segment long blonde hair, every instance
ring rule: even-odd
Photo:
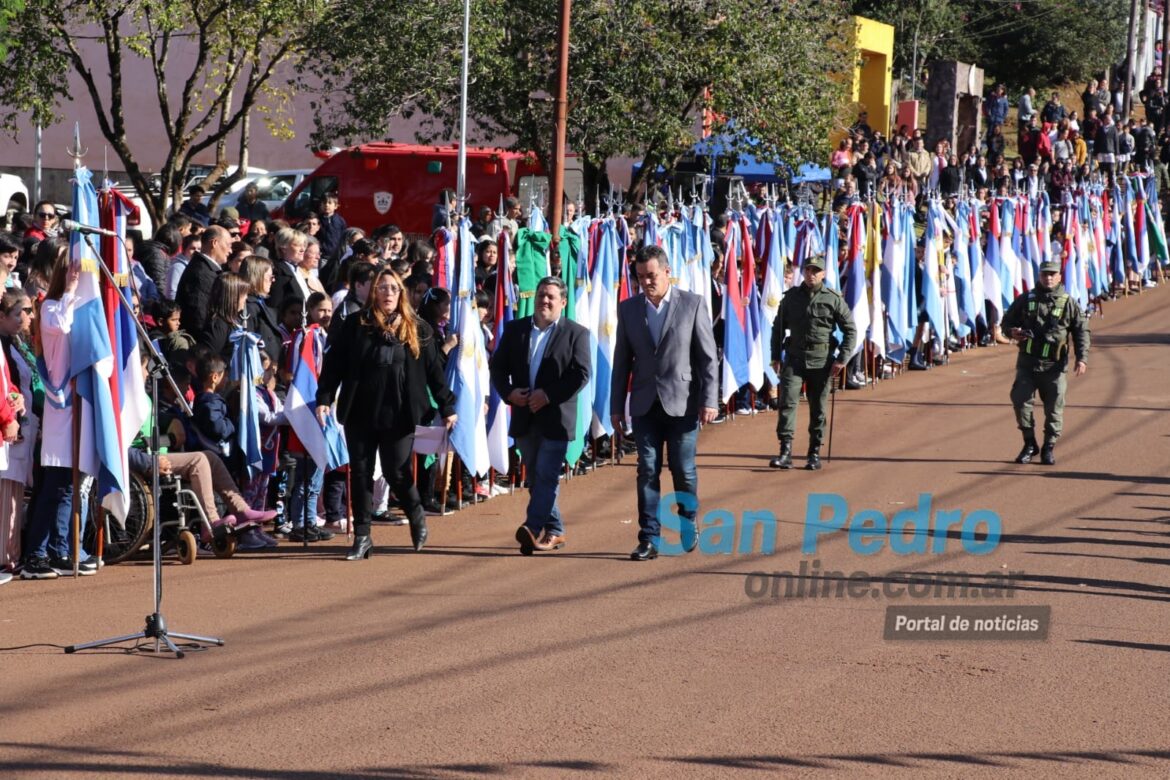
[[[418,332],[418,318],[410,303],[406,287],[401,277],[389,267],[385,267],[376,274],[371,285],[366,304],[366,320],[384,332],[391,333],[409,349],[413,357],[417,359],[420,354],[420,344]],[[381,311],[375,304],[375,291],[383,277],[389,277],[399,286],[399,296],[395,318],[390,314]]]

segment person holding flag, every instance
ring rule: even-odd
[[[428,537],[426,519],[411,469],[415,429],[430,411],[432,396],[448,429],[456,424],[455,399],[447,384],[436,338],[431,328],[417,317],[406,296],[403,280],[387,267],[375,277],[365,309],[345,320],[327,348],[315,396],[317,421],[326,428],[331,406],[339,390],[337,418],[344,426],[349,451],[355,539],[347,560],[367,559],[373,547],[370,534],[375,453],[381,456],[381,465],[409,521],[414,550],[421,551]]]
[[[1086,371],[1090,337],[1087,320],[1080,306],[1061,283],[1060,264],[1054,260],[1042,264],[1036,288],[1016,298],[1003,317],[1002,327],[1020,346],[1015,379],[1010,394],[1018,426],[1023,435],[1024,445],[1015,462],[1029,464],[1039,451],[1043,465],[1055,465],[1054,446],[1062,431],[1067,380],[1068,336],[1072,335],[1076,359],[1074,374],[1081,377]],[[1034,431],[1033,398],[1039,392],[1045,411],[1045,437],[1042,449],[1038,447]]]
[[[45,299],[40,305],[38,370],[45,385],[44,425],[42,429],[41,458],[43,477],[25,534],[25,557],[21,572],[22,579],[52,579],[71,572],[69,524],[74,500],[72,474],[74,464],[72,438],[75,399],[68,382],[71,377],[71,336],[78,299],[77,292],[82,273],[82,257],[71,258],[68,244],[62,243],[57,253]],[[78,575],[85,576],[97,574],[97,563],[90,559],[80,561]]]
[[[806,384],[809,407],[809,442],[806,470],[818,470],[821,466],[819,453],[826,423],[825,408],[829,400],[830,380],[844,370],[846,358],[852,354],[856,339],[856,330],[850,309],[840,294],[825,285],[824,257],[812,256],[802,265],[803,283],[788,290],[783,297],[772,329],[771,358],[773,369],[781,376],[780,412],[777,429],[780,446],[779,455],[770,461],[769,467],[788,470],[792,468],[792,443],[796,428],[796,415],[802,383]],[[839,329],[843,340],[837,352],[833,329]]]
[[[515,531],[522,555],[557,549],[565,544],[564,526],[557,504],[560,476],[570,441],[577,435],[578,395],[588,384],[591,369],[589,330],[563,315],[568,298],[567,284],[560,277],[548,276],[537,285],[533,315],[507,323],[489,362],[492,385],[513,410],[509,433],[514,439],[528,468],[530,495],[525,522]]]

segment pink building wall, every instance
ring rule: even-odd
[[[107,165],[114,181],[127,182],[123,164],[102,136],[90,96],[81,78],[71,71],[68,83],[73,100],[61,105],[62,122],[43,129],[42,152],[42,196],[62,203],[68,200],[68,177],[73,165],[68,150],[73,144],[74,124],[79,122],[82,148],[89,150],[83,161],[91,170],[102,171]],[[146,173],[157,172],[165,161],[167,147],[152,69],[149,62],[128,52],[124,57],[123,90],[128,143],[139,165]],[[321,162],[308,148],[313,121],[309,95],[295,95],[283,108],[291,120],[292,139],[284,140],[272,136],[258,112],[253,112],[248,165],[269,170],[314,168]],[[35,135],[31,120],[20,124],[17,138],[0,137],[0,171],[22,176],[32,195],[35,157]],[[196,57],[194,43],[178,38],[171,47],[167,72],[173,115],[178,95]],[[108,100],[109,80],[104,46],[96,41],[79,41],[95,74],[100,95]],[[397,119],[390,122],[386,139],[367,139],[413,142],[420,121]],[[616,184],[629,184],[630,160],[613,160],[609,174]],[[228,158],[233,165],[237,159],[238,137],[228,138]],[[214,147],[196,156],[195,163],[214,164]]]

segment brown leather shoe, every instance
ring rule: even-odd
[[[542,532],[540,539],[536,540],[535,549],[541,551],[550,551],[562,548],[565,545],[566,539],[564,535],[555,535],[546,530]]]
[[[536,540],[526,525],[521,525],[517,530],[515,534],[515,538],[519,544],[521,554],[528,556],[532,555],[537,546]]]

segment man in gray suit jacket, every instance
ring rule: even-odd
[[[682,544],[688,553],[697,545],[697,477],[695,457],[699,423],[710,423],[717,415],[718,374],[716,348],[710,319],[699,295],[672,288],[667,255],[661,247],[648,246],[639,251],[635,268],[642,293],[619,304],[610,399],[613,425],[619,428],[631,375],[630,408],[638,454],[637,480],[640,541],[630,559],[642,561],[658,557],[654,540],[660,535],[659,510],[662,449],[666,445],[675,493],[688,494],[692,500],[678,503],[678,515],[686,521],[682,527]]]

